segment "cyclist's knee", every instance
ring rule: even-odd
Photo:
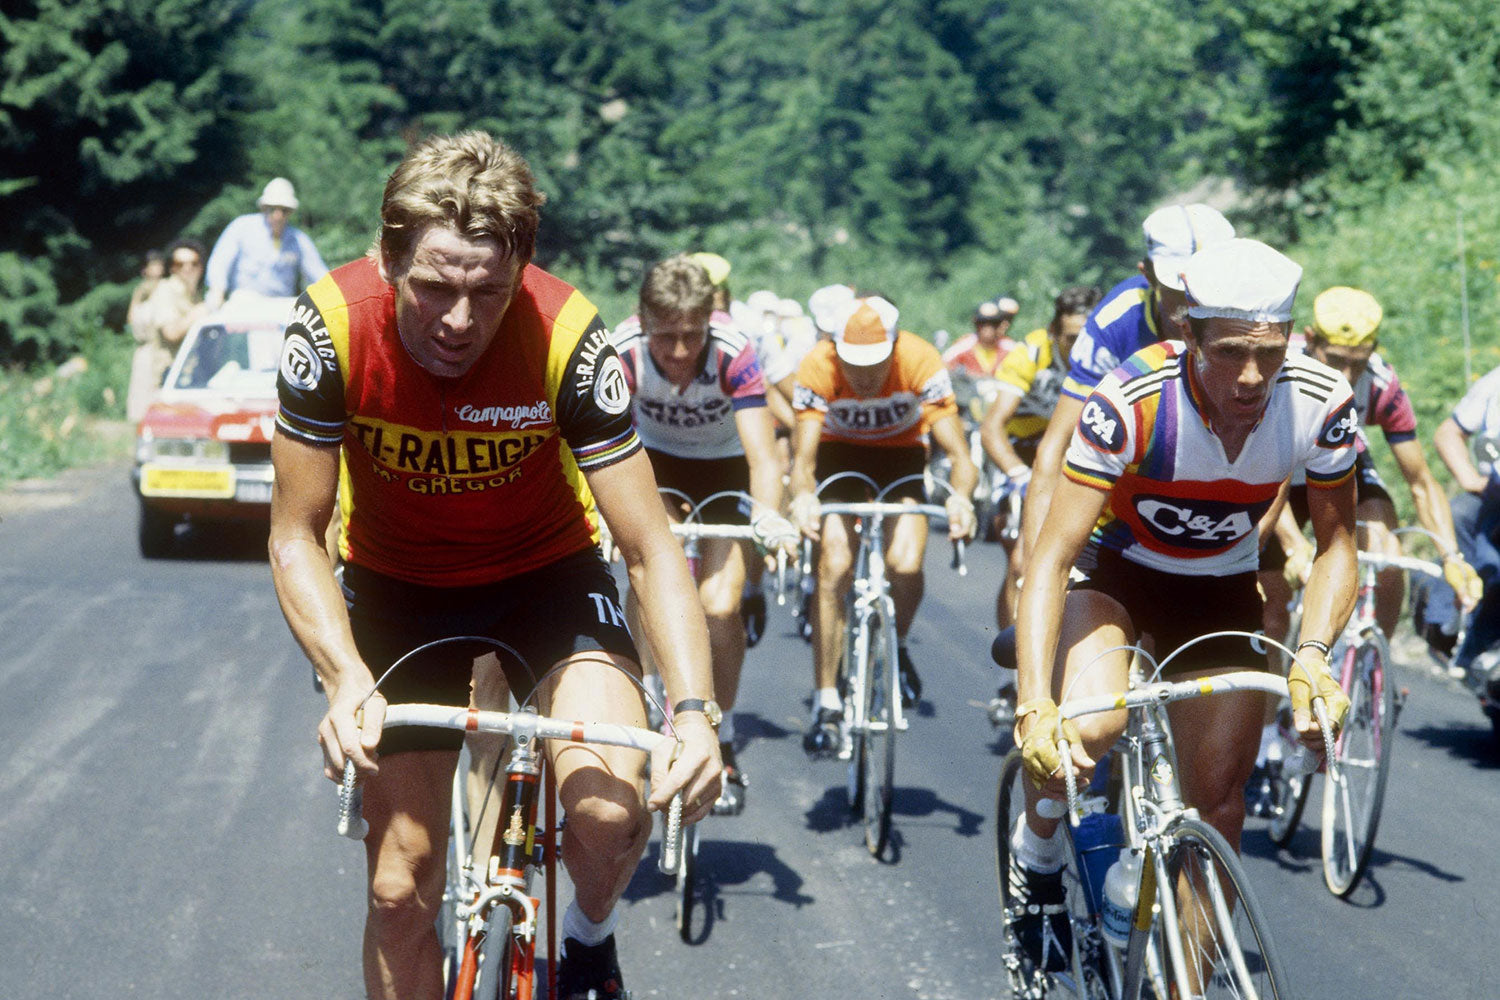
[[[594,857],[605,859],[628,857],[642,847],[651,830],[649,815],[636,797],[614,794],[586,795],[567,810],[567,829]]]
[[[419,860],[415,863],[401,859],[383,861],[372,874],[369,887],[369,906],[371,917],[378,929],[399,935],[431,925],[436,913],[434,901],[442,895],[441,874],[435,867]]]

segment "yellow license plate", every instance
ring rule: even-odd
[[[148,464],[142,467],[141,491],[144,496],[213,499],[232,499],[235,494],[235,473],[231,466],[169,467]]]

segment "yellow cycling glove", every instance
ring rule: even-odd
[[[1035,787],[1041,789],[1061,765],[1061,754],[1057,739],[1059,708],[1050,698],[1040,698],[1023,703],[1016,711],[1017,727],[1027,716],[1035,714],[1036,718],[1028,733],[1020,741],[1024,766]],[[1074,721],[1070,719],[1062,723],[1063,736],[1075,747],[1081,743],[1079,732]]]
[[[1467,608],[1476,604],[1483,595],[1483,583],[1475,571],[1461,555],[1455,552],[1446,557],[1443,562],[1443,571],[1445,580],[1454,590],[1460,602]]]
[[[1288,690],[1296,725],[1300,731],[1314,719],[1311,707],[1312,699],[1316,697],[1323,699],[1333,738],[1337,738],[1350,708],[1350,700],[1332,675],[1327,654],[1309,645],[1299,648],[1289,671]]]

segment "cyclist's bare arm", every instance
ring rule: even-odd
[[[1052,504],[1044,529],[1029,557],[1027,584],[1022,588],[1017,613],[1018,704],[1054,696],[1054,670],[1069,573],[1104,508],[1109,494],[1062,478],[1056,489],[1057,503]],[[1034,720],[1029,716],[1018,721],[1018,739]]]
[[[793,503],[794,521],[803,533],[814,539],[818,538],[820,526],[815,517],[799,517],[797,507],[800,498],[807,497],[812,499],[801,501],[802,506],[816,502],[816,467],[818,448],[821,439],[822,421],[819,416],[801,416],[798,420],[793,432],[793,456],[790,477],[790,491]]]
[[[655,479],[645,452],[640,450],[627,459],[585,474],[587,481],[626,565],[632,590],[638,595],[645,632],[658,669],[673,703],[689,698],[713,699],[707,626],[695,585],[689,573],[681,545],[671,533],[664,508],[658,503],[641,503],[639,498],[656,493]],[[708,801],[701,811],[685,816],[689,823],[700,817],[717,797],[720,769],[717,735],[701,713],[685,712],[677,718],[677,731],[684,744],[668,772],[665,758],[654,754],[650,809],[664,809],[673,795],[681,791],[685,802]]]
[[[1043,437],[1038,446],[1022,514],[1022,539],[1027,551],[1034,552],[1038,535],[1046,518],[1053,494],[1061,481],[1063,463],[1069,443],[1083,409],[1083,401],[1064,393],[1060,395]]]
[[[1445,557],[1457,550],[1457,541],[1446,496],[1430,470],[1420,440],[1410,439],[1392,444],[1391,449],[1400,470],[1410,489],[1419,523],[1432,534]]]
[[[1434,434],[1434,445],[1440,457],[1448,468],[1458,486],[1467,492],[1478,493],[1484,490],[1487,480],[1473,463],[1468,446],[1469,437],[1452,417],[1447,417]]]
[[[1302,623],[1297,643],[1312,640],[1331,646],[1342,631],[1353,609],[1357,591],[1357,543],[1355,531],[1355,483],[1352,477],[1335,488],[1308,488],[1309,519],[1312,527],[1316,549],[1309,578],[1304,590]],[[1316,731],[1314,721],[1308,720],[1306,727],[1299,722],[1299,730],[1307,740]]]
[[[1002,389],[986,411],[981,424],[981,441],[986,454],[1005,475],[1012,476],[1026,467],[1012,446],[1006,430],[1007,423],[1014,415],[1022,400],[1022,396]]]
[[[777,424],[788,429],[794,428],[796,421],[791,401],[795,384],[795,375],[788,375],[778,383],[768,384],[766,394],[767,408]]]
[[[333,513],[338,477],[340,449],[308,445],[279,434],[273,438],[272,455],[275,472],[271,504],[270,565],[280,606],[293,634],[323,682],[330,709],[319,727],[319,740],[323,744],[327,777],[341,781],[345,754],[350,755],[361,772],[372,773],[376,768],[370,753],[379,738],[384,702],[373,700],[361,732],[354,713],[373,687],[374,678],[356,650],[343,597],[334,576],[326,545],[326,531]]]
[[[931,440],[945,451],[951,463],[950,482],[952,492],[947,500],[959,500],[960,511],[950,506],[949,536],[955,539],[968,537],[974,533],[975,522],[972,498],[978,479],[977,469],[969,455],[968,444],[962,424],[957,416],[949,415],[938,420],[930,429]]]
[[[743,446],[750,473],[750,493],[760,506],[755,517],[763,512],[780,513],[782,497],[782,470],[775,447],[775,423],[769,407],[745,407],[735,413],[734,418],[739,437]],[[777,390],[768,388],[767,399]]]

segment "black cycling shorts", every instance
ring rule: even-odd
[[[1127,639],[1134,643],[1142,633],[1153,637],[1158,661],[1187,641],[1212,631],[1231,630],[1258,633],[1262,628],[1263,603],[1256,586],[1254,571],[1224,577],[1196,576],[1167,573],[1132,562],[1113,550],[1101,550],[1088,578],[1073,585],[1075,591],[1098,591],[1121,604],[1137,634]],[[1268,669],[1264,653],[1243,637],[1224,637],[1197,644],[1177,658],[1163,672],[1164,676],[1227,667],[1255,670]]]
[[[685,494],[694,506],[716,493],[728,490],[748,492],[750,484],[748,460],[743,456],[724,458],[684,458],[647,448],[658,487],[670,488]],[[749,524],[749,514],[742,497],[719,497],[704,506],[698,518],[702,523],[719,524]],[[680,502],[680,497],[669,497],[675,509]]]
[[[497,653],[512,692],[519,703],[531,694],[538,679],[556,663],[580,652],[601,651],[639,661],[613,577],[595,549],[588,549],[517,577],[491,584],[451,588],[430,587],[398,580],[353,564],[344,566],[342,583],[357,649],[377,679],[402,656],[427,642],[461,636],[486,636],[513,646],[521,660],[485,642],[448,643],[407,660],[379,685],[390,704],[415,703],[468,706],[473,660],[485,653]],[[403,726],[387,731],[378,749],[382,755],[415,750],[460,748],[463,732]]]
[[[1382,499],[1389,503],[1394,503],[1381,477],[1368,449],[1357,451],[1355,471],[1356,505],[1368,499]],[[1280,571],[1285,567],[1286,555],[1279,538],[1273,535],[1262,549],[1260,559],[1260,571]],[[1307,496],[1308,487],[1304,484],[1291,486],[1288,503],[1299,527],[1305,526],[1310,518]]]
[[[904,477],[917,476],[886,495],[885,500],[913,499],[919,502],[924,501],[924,486],[922,477],[926,464],[926,449],[919,445],[899,447],[872,446],[825,440],[820,442],[814,475],[820,485],[828,478],[842,472],[856,472],[868,477],[881,489]],[[861,502],[875,499],[864,480],[851,476],[836,481],[820,492],[819,499],[825,502]]]

